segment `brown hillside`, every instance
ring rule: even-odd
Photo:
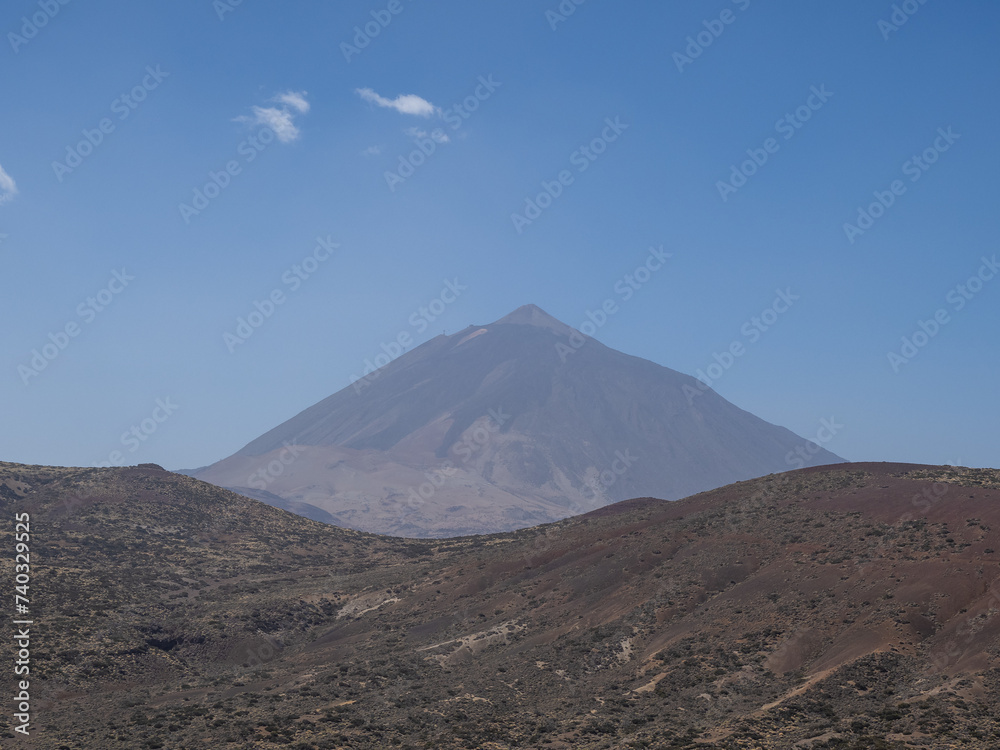
[[[312,522],[154,466],[121,470],[47,468],[0,464],[0,492],[6,512],[30,508],[33,514],[33,668],[37,726],[32,746],[47,748],[385,748],[913,748],[1000,747],[996,694],[1000,683],[1000,471],[893,464],[849,464],[763,477],[679,501],[631,500],[555,524],[494,536],[436,540],[382,538]]]

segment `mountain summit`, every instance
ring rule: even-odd
[[[497,321],[492,325],[530,325],[551,330],[561,335],[569,335],[573,333],[573,329],[550,315],[534,304],[528,304],[520,307]]]
[[[276,495],[292,509],[315,506],[329,514],[337,524],[368,531],[409,536],[443,536],[511,530],[561,518],[639,495],[675,499],[737,481],[806,465],[837,463],[843,459],[738,408],[692,377],[609,348],[562,323],[534,305],[524,305],[496,322],[433,338],[257,438],[229,458],[195,473],[196,477],[273,503]]]

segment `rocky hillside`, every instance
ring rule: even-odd
[[[727,748],[994,748],[1000,745],[1000,471],[892,464],[848,464],[768,476],[674,502],[634,499],[554,524],[491,536],[438,540],[384,538],[324,525],[150,465],[126,469],[68,469],[0,464],[0,491],[5,517],[31,512],[34,747],[45,748]],[[12,748],[10,714],[2,715],[0,729]],[[11,642],[4,639],[0,659],[11,664]],[[10,556],[3,559],[4,581],[14,576]]]

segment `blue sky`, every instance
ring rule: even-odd
[[[416,341],[496,319],[530,301],[577,328],[610,297],[617,309],[593,334],[607,345],[710,380],[717,392],[750,412],[812,438],[828,419],[838,425],[825,447],[847,458],[998,466],[1000,273],[991,270],[997,247],[998,5],[990,2],[866,2],[766,4],[760,0],[682,3],[532,2],[241,2],[103,3],[9,0],[0,14],[3,116],[0,132],[0,409],[0,459],[65,465],[154,461],[173,469],[212,463],[316,401],[348,385],[387,343],[408,332]],[[227,337],[277,290],[281,302],[241,344]],[[639,271],[653,246],[671,255],[656,272]]]

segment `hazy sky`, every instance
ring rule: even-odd
[[[832,419],[835,435],[823,446],[849,459],[1000,466],[997,323],[1000,318],[997,149],[1000,7],[994,2],[771,2],[747,0],[704,2],[309,2],[180,0],[168,3],[8,0],[0,13],[0,274],[0,460],[67,465],[155,461],[173,469],[211,463],[349,382],[401,332],[417,341],[495,319],[530,301],[577,328],[610,297],[618,305],[594,336],[615,348],[706,379],[736,405],[810,438]],[[641,270],[653,246],[671,255],[658,271]]]

